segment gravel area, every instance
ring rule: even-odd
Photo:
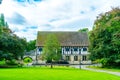
[[[85,69],[83,70],[88,70],[92,71],[101,72],[107,73],[115,75],[120,76],[120,72],[116,72],[104,70],[94,69],[85,67],[89,65],[80,65],[82,66],[78,65],[71,65],[71,67]]]

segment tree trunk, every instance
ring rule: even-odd
[[[51,61],[51,68],[53,68],[53,65]]]

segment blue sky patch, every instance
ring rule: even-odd
[[[37,26],[32,26],[29,28],[33,29],[37,29]]]
[[[85,12],[84,11],[80,11],[81,14],[85,14]]]
[[[15,0],[18,2],[25,2],[27,0]]]
[[[25,32],[29,31],[26,29],[21,30],[24,32]]]
[[[36,2],[40,2],[44,0],[42,0],[33,0]]]
[[[2,2],[2,0],[0,0],[0,5]]]
[[[97,7],[92,6],[90,7],[93,12],[96,8]]]
[[[20,14],[16,12],[14,12],[11,18],[8,18],[8,21],[11,23],[15,24],[22,25],[26,23],[26,21],[25,17]]]
[[[42,0],[15,0],[18,2],[40,2],[44,0]]]

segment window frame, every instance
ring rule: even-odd
[[[85,47],[84,46],[83,51],[87,51],[87,48]]]
[[[70,56],[66,56],[66,61],[70,61]]]
[[[82,56],[82,61],[87,61],[87,56],[85,55]]]
[[[78,61],[78,56],[76,54],[74,57],[74,61]]]
[[[44,50],[41,48],[39,48],[39,51],[42,52]]]

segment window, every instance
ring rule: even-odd
[[[74,51],[77,51],[77,48],[74,48]]]
[[[40,53],[42,50],[42,48],[39,48]]]
[[[83,48],[83,51],[87,51],[87,48]]]
[[[74,61],[78,61],[78,56],[74,56]]]
[[[70,56],[66,56],[66,60],[69,61],[70,60]]]
[[[69,48],[66,48],[66,51],[69,51]]]
[[[87,59],[86,55],[83,55],[82,58],[83,61],[86,61]]]

